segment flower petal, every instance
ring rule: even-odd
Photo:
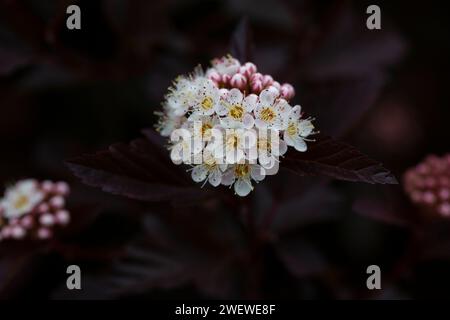
[[[249,94],[244,100],[243,104],[246,111],[246,112],[250,112],[254,110],[255,109],[257,104],[258,96],[254,94]]]
[[[209,175],[208,180],[211,185],[215,187],[216,187],[221,184],[222,174],[219,169],[214,169]]]
[[[261,92],[259,96],[259,99],[263,106],[264,105],[273,105],[274,101],[275,101],[276,97],[272,91],[266,89]]]
[[[234,185],[234,189],[237,195],[243,197],[247,195],[251,192],[253,188],[250,181],[247,179],[238,179],[235,183]]]
[[[266,172],[265,170],[262,166],[258,165],[251,165],[250,172],[252,178],[256,181],[262,181],[265,177]]]
[[[243,94],[242,93],[239,89],[234,88],[230,90],[227,97],[227,101],[231,104],[238,104],[242,103],[243,98]]]
[[[200,182],[205,180],[208,174],[208,170],[206,166],[204,165],[199,165],[195,167],[194,167],[191,174],[192,178],[195,182]]]

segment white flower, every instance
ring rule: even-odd
[[[260,130],[260,132],[257,143],[258,153],[258,159],[260,164],[266,169],[270,169],[274,167],[275,163],[279,161],[279,157],[284,155],[287,150],[287,145],[284,141],[280,139],[278,131],[274,130],[270,130],[270,135],[266,134],[262,134]]]
[[[225,148],[225,163],[229,164],[240,163],[246,159],[246,152],[249,146],[245,145],[248,143],[246,140],[247,131],[242,129],[227,129],[224,138]]]
[[[203,148],[204,147],[202,141],[198,139],[200,137],[196,137],[194,131],[192,127],[183,127],[173,131],[171,134],[171,139],[172,145],[168,148],[171,150],[170,155],[171,160],[176,164],[180,164],[182,163],[189,164],[194,162],[197,155],[199,155]]]
[[[228,93],[222,100],[218,106],[216,111],[218,115],[222,117],[221,119],[221,123],[224,128],[244,128],[249,129],[254,126],[254,119],[251,113],[255,109],[258,96],[251,94],[245,97],[239,89],[233,88]]]
[[[201,77],[194,81],[194,85],[196,88],[194,101],[191,106],[192,112],[188,119],[190,120],[198,117],[199,116],[209,116],[214,115],[216,107],[220,102],[221,94],[219,88],[210,80],[206,78]]]
[[[216,70],[219,74],[226,74],[231,76],[238,72],[240,67],[241,66],[239,61],[231,56],[228,56],[212,60],[211,64]]]
[[[205,181],[206,184],[207,180],[212,186],[216,187],[221,184],[222,178],[222,173],[226,170],[227,166],[226,164],[219,164],[217,160],[213,156],[211,153],[205,150],[203,154],[203,164],[200,164],[194,167],[191,174],[192,178],[195,182],[200,182]]]
[[[289,116],[286,130],[284,132],[284,140],[288,146],[292,146],[298,151],[303,152],[307,150],[307,146],[305,141],[307,137],[313,133],[314,127],[310,119],[301,119],[301,107],[297,104],[292,110]]]
[[[258,182],[263,180],[265,176],[265,170],[260,165],[254,164],[244,163],[246,164],[237,164],[232,166],[226,171],[222,177],[222,184],[230,186],[234,184],[234,190],[237,195],[243,197],[249,194],[253,189],[252,183],[251,181],[252,179]]]
[[[3,216],[8,219],[17,218],[31,211],[44,199],[45,195],[40,189],[39,191],[36,181],[32,180],[22,180],[17,183],[13,186],[7,189],[5,197],[0,203],[0,208],[1,206],[3,212]]]
[[[198,87],[197,83],[193,79],[185,77],[178,77],[171,88],[169,88],[169,93],[166,97],[166,100],[163,107],[167,107],[176,116],[181,116],[185,115],[188,111],[196,105],[198,100]]]
[[[281,98],[277,99],[277,95],[274,91],[266,89],[261,92],[259,96],[259,100],[254,111],[255,115],[255,124],[257,128],[264,129],[268,128],[278,130],[284,130],[286,126],[286,122],[290,112],[291,108],[287,101]]]
[[[156,115],[159,116],[159,120],[156,126],[156,129],[162,136],[167,137],[176,129],[181,127],[187,118],[184,116],[176,116],[172,110],[166,104],[163,108],[164,112],[155,112]]]

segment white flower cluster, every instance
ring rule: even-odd
[[[306,152],[308,137],[314,133],[313,119],[303,119],[300,105],[291,106],[289,101],[294,95],[294,88],[289,84],[281,85],[270,76],[258,73],[255,64],[248,62],[244,64],[230,56],[212,60],[212,67],[204,72],[199,66],[191,75],[178,77],[169,91],[163,104],[163,112],[156,113],[160,116],[157,128],[162,136],[171,137],[169,146],[172,161],[177,164],[183,163],[192,165],[192,179],[197,182],[208,182],[215,187],[221,184],[234,187],[235,193],[242,197],[248,195],[253,188],[252,181],[259,182],[268,174],[277,174],[279,158],[284,155],[289,145],[301,152]]]
[[[19,181],[14,185],[7,189],[4,196],[0,201],[0,241],[3,239],[16,239],[31,238],[46,239],[51,237],[56,226],[63,226],[68,224],[70,220],[69,212],[65,208],[65,199],[71,190],[66,182],[58,182],[56,183],[49,181],[40,182],[30,179]]]

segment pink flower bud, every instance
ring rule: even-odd
[[[49,211],[49,209],[50,209],[48,204],[47,203],[44,203],[40,204],[37,210],[40,213],[44,213]]]
[[[3,238],[9,238],[11,235],[11,227],[5,226],[1,231]]]
[[[280,90],[281,92],[281,96],[287,100],[289,100],[293,98],[295,94],[295,91],[291,84],[287,84],[289,83],[285,83],[281,86]]]
[[[20,225],[25,228],[28,229],[32,227],[34,223],[33,217],[28,215],[28,216],[23,217],[20,222]]]
[[[12,238],[17,239],[23,239],[26,234],[26,233],[25,229],[20,226],[14,226],[11,231],[11,234]]]
[[[256,65],[250,62],[248,62],[244,64],[245,67],[250,76],[256,73],[257,72],[257,68]]]
[[[52,192],[54,184],[53,183],[53,182],[46,180],[47,181],[43,181],[41,185],[43,191],[48,193],[51,192]]]
[[[52,226],[55,222],[55,217],[50,213],[46,213],[42,215],[39,220],[40,224],[42,224],[44,226]]]
[[[254,81],[251,85],[251,89],[253,93],[258,93],[262,91],[263,87],[262,81],[258,80]]]
[[[222,77],[221,81],[222,81],[223,84],[229,84],[230,80],[231,80],[231,76],[227,74],[223,74]]]
[[[50,200],[50,205],[52,208],[56,208],[58,209],[64,207],[65,203],[65,199],[63,197],[59,196],[56,196],[51,199]]]
[[[208,79],[209,79],[216,83],[220,83],[222,79],[221,75],[214,69],[209,69],[206,75],[207,75]]]
[[[50,229],[46,228],[39,228],[37,232],[37,237],[40,239],[47,239],[51,237],[52,233]]]
[[[257,81],[262,81],[263,77],[264,76],[260,73],[254,73],[250,78],[250,82],[253,83]]]
[[[64,182],[58,182],[57,184],[56,182],[54,189],[55,189],[55,193],[59,194],[64,196],[69,194],[70,190],[70,188],[68,184]]]
[[[247,84],[247,78],[243,75],[239,73],[238,73],[234,75],[233,75],[230,81],[230,85],[235,88],[241,89],[241,90],[245,89],[245,88]]]
[[[68,224],[70,220],[70,215],[68,211],[66,210],[61,210],[56,213],[56,219],[59,224],[64,225]]]
[[[272,85],[274,80],[273,80],[272,76],[268,75],[264,75],[262,81],[262,83],[264,87],[268,87],[268,86]]]
[[[446,216],[450,216],[450,204],[446,202],[444,203],[443,203],[439,206],[438,210],[441,215]]]

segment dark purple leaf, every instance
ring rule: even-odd
[[[391,172],[384,168],[381,163],[374,160],[363,154],[355,148],[349,145],[326,136],[320,135],[315,136],[316,141],[310,143],[307,152],[298,152],[293,149],[289,150],[283,161],[283,166],[300,175],[307,175],[326,176],[337,179],[358,182],[363,182],[375,184],[397,184],[398,182]]]
[[[87,185],[101,188],[103,191],[143,201],[155,202],[162,201],[182,202],[186,200],[198,199],[206,196],[208,191],[202,189],[192,183],[183,170],[173,164],[168,156],[168,151],[163,152],[162,146],[156,143],[157,138],[153,136],[153,140],[145,139],[137,139],[128,144],[117,144],[112,146],[107,150],[91,155],[85,155],[67,162],[69,169]],[[151,137],[150,131],[146,131],[146,136]]]
[[[231,38],[230,49],[231,54],[242,63],[252,60],[252,52],[253,48],[252,39],[252,35],[248,20],[248,18],[243,18],[239,23]]]
[[[278,255],[281,260],[287,268],[294,276],[299,277],[311,276],[312,274],[316,274],[324,271],[326,267],[326,261],[319,251],[305,241],[296,237],[289,239],[285,239],[275,244],[275,248]]]
[[[146,215],[144,223],[144,234],[128,246],[123,256],[115,260],[113,264],[99,274],[92,273],[83,276],[83,292],[70,292],[63,286],[54,293],[56,298],[108,298],[119,297],[125,294],[136,294],[157,288],[168,289],[185,285],[194,285],[206,294],[220,297],[229,296],[234,289],[234,283],[236,257],[239,252],[237,245],[238,241],[236,233],[231,231],[226,226],[230,224],[229,215],[216,213],[208,214],[193,211],[187,215],[183,213],[169,211],[160,217],[153,215]],[[171,223],[171,213],[177,215],[178,223]]]

